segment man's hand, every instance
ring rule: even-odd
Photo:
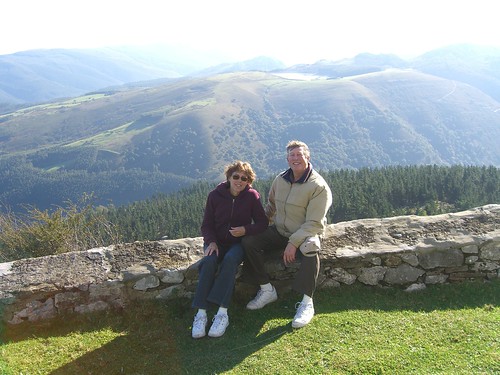
[[[296,259],[296,255],[297,247],[295,247],[292,243],[288,243],[284,251],[283,258],[285,265],[287,265],[294,262]]]

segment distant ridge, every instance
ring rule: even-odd
[[[0,114],[0,198],[29,202],[40,197],[60,195],[73,197],[84,191],[98,191],[102,197],[118,201],[127,201],[161,192],[174,191],[198,180],[219,181],[224,165],[236,159],[249,160],[261,178],[271,176],[287,167],[283,151],[289,139],[301,139],[311,146],[314,168],[327,170],[402,165],[469,165],[500,166],[500,104],[496,96],[499,89],[496,70],[492,68],[500,58],[499,50],[479,50],[468,60],[467,46],[457,46],[406,62],[394,56],[360,55],[353,59],[274,69],[269,72],[240,70],[252,65],[218,66],[225,73],[196,75],[112,86],[83,95],[25,107]],[[447,64],[455,68],[452,79],[438,75],[439,55],[444,55],[442,72]],[[279,62],[258,58],[253,63],[267,64],[267,68],[279,66]]]
[[[224,57],[175,47],[159,45],[147,47],[125,47],[90,49],[65,49],[31,50],[8,55],[0,55],[0,110],[8,105],[46,102],[59,98],[64,98],[77,96],[107,87],[129,84],[135,82],[159,79],[186,77],[200,72],[204,75],[237,70],[271,70],[284,65],[280,62],[264,57],[259,57],[246,62],[226,63]],[[212,66],[211,70],[205,70]]]
[[[394,55],[386,54],[378,55],[363,53],[352,58],[335,61],[322,60],[312,64],[300,64],[288,67],[281,62],[266,56],[259,56],[246,61],[229,61],[226,57],[174,46],[158,45],[143,47],[124,46],[111,48],[89,49],[65,49],[33,50],[7,55],[0,55],[0,112],[13,105],[38,103],[82,95],[89,92],[112,86],[126,85],[137,82],[195,76],[208,76],[217,74],[241,71],[250,71],[302,73],[338,78],[380,71],[390,68],[410,68],[434,75],[467,83],[480,89],[497,100],[500,100],[500,48],[464,44],[450,46],[428,52],[414,59],[406,60]]]

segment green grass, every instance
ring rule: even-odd
[[[400,290],[352,286],[318,291],[315,297],[316,315],[311,324],[299,330],[291,329],[290,322],[294,314],[295,294],[286,294],[274,303],[259,311],[247,311],[244,307],[247,297],[237,294],[230,310],[230,325],[223,337],[194,340],[189,336],[193,313],[189,301],[184,299],[167,303],[145,302],[129,307],[122,313],[104,313],[16,326],[4,326],[2,333],[3,344],[0,348],[0,374],[230,374],[500,374],[500,280],[487,283],[471,282],[430,287],[421,292],[409,293]]]

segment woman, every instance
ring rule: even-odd
[[[192,306],[198,310],[193,322],[192,331],[192,338],[200,338],[206,336],[207,316],[207,308],[209,302],[220,306],[208,333],[209,337],[221,337],[229,324],[227,310],[234,290],[236,274],[239,266],[243,260],[244,252],[241,243],[242,236],[256,234],[264,231],[269,223],[260,200],[260,194],[250,186],[256,176],[250,164],[246,162],[237,161],[225,167],[226,181],[220,183],[208,196],[201,230],[204,242],[204,258],[200,261],[198,269],[199,273],[198,284]]]

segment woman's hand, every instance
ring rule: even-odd
[[[296,258],[296,255],[297,247],[295,247],[292,243],[288,243],[284,251],[283,258],[285,265],[287,265],[294,262]]]
[[[238,227],[230,227],[232,228],[228,231],[230,232],[232,236],[236,237],[240,237],[245,235],[246,231],[244,226],[240,226]]]
[[[219,250],[217,245],[215,242],[211,242],[206,248],[204,252],[205,254],[205,256],[209,256],[215,252],[218,257],[219,253]]]

